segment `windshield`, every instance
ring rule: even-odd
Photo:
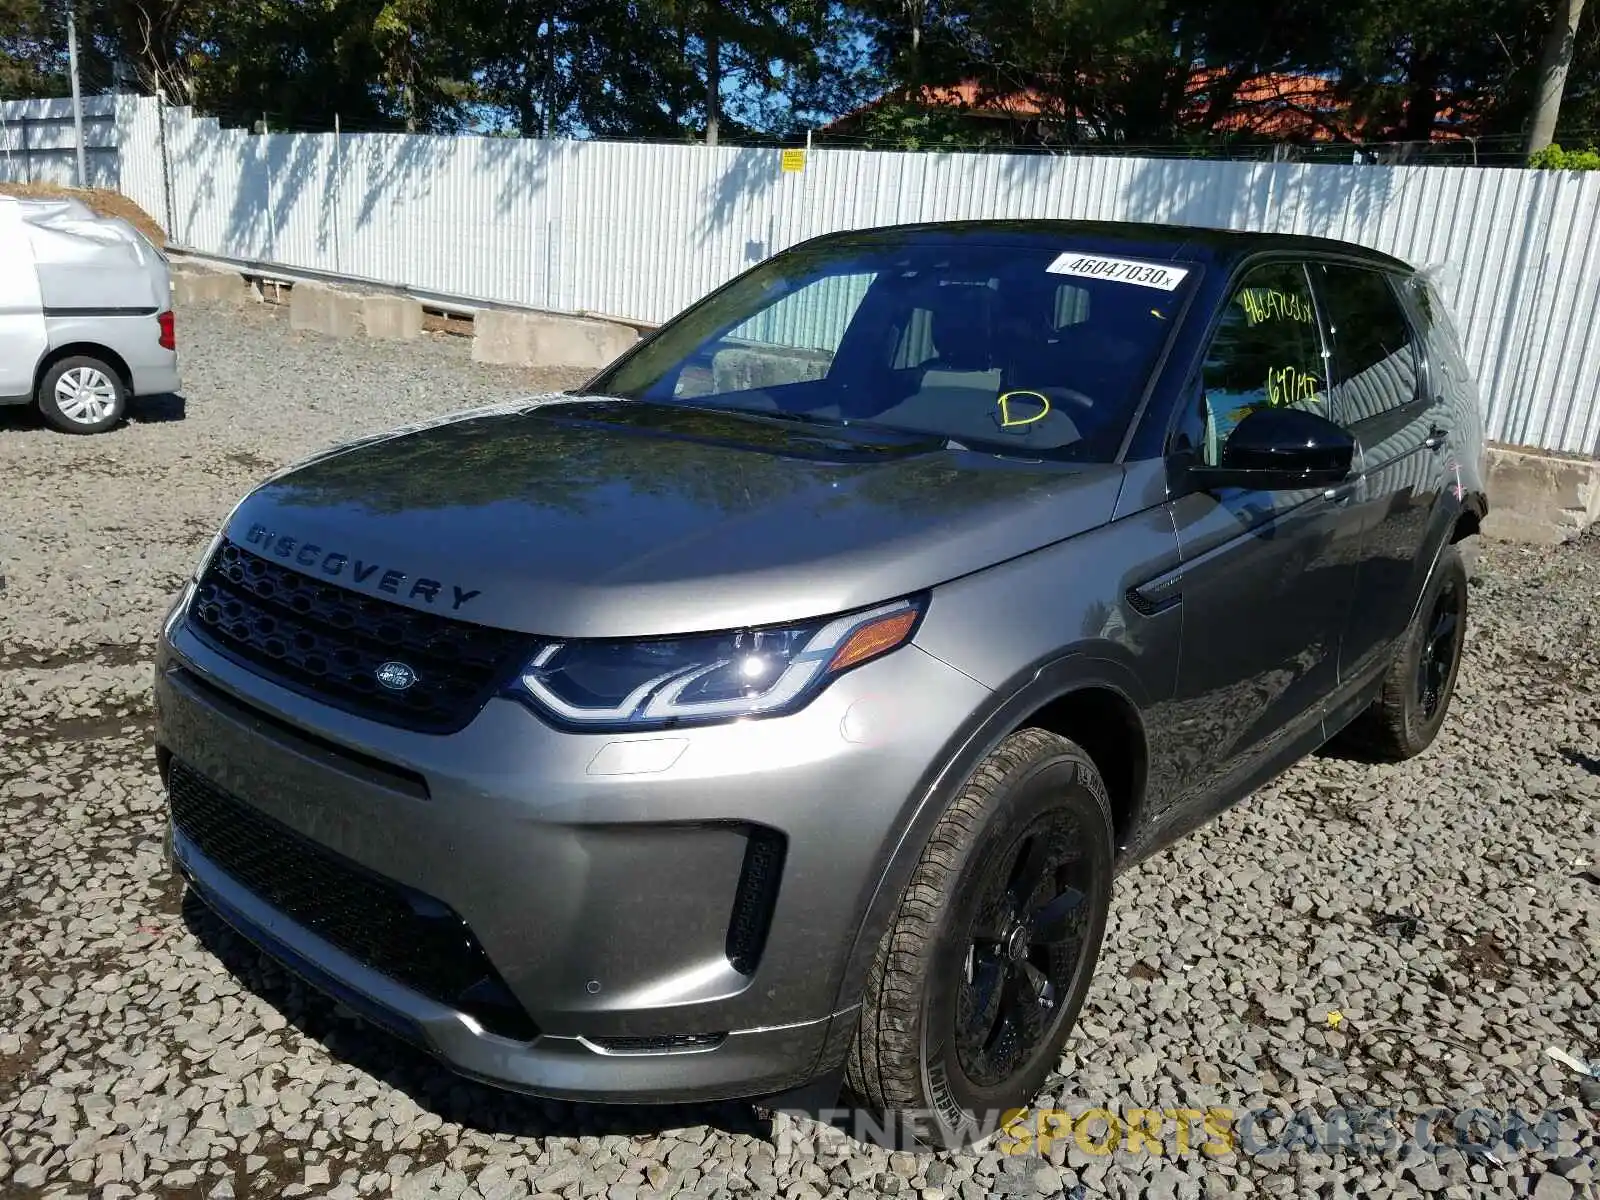
[[[1080,461],[1110,461],[1115,455],[1183,299],[1198,273],[1193,265],[1152,257],[1091,252],[1069,237],[1038,236],[979,244],[963,239],[822,243],[781,254],[683,314],[632,357],[594,382],[594,391],[620,397],[744,410],[795,420],[872,425],[953,440],[971,448]]]

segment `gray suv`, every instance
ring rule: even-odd
[[[1444,721],[1463,648],[1468,587],[1461,550],[1485,514],[1478,399],[1438,295],[1401,261],[1333,241],[1166,227],[1028,221],[909,226],[827,236],[778,254],[691,307],[575,393],[469,413],[338,448],[269,479],[236,507],[164,625],[156,682],[159,767],[170,791],[172,857],[194,892],[270,956],[466,1076],[539,1095],[602,1102],[849,1094],[934,1142],[971,1142],[1033,1096],[1058,1058],[1091,982],[1114,876],[1333,739],[1365,755],[1398,760],[1424,751]]]

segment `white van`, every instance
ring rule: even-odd
[[[54,427],[74,434],[107,431],[122,419],[129,397],[174,392],[180,386],[171,301],[170,275],[165,257],[125,220],[97,217],[79,201],[0,198],[0,405],[34,403]]]

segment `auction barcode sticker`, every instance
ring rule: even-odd
[[[1065,252],[1058,256],[1047,269],[1051,273],[1084,278],[1095,278],[1132,284],[1172,292],[1179,286],[1189,273],[1187,268],[1073,252]]]

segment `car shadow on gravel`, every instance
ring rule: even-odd
[[[39,429],[43,424],[36,407],[31,404],[0,404],[0,433]]]
[[[1582,769],[1590,774],[1600,776],[1600,759],[1594,756],[1573,748],[1561,748],[1559,753],[1567,762]]]
[[[187,418],[187,401],[184,396],[172,393],[131,398],[126,409],[125,424],[139,425],[181,422]],[[33,404],[0,405],[0,433],[47,428],[37,409]]]
[[[183,421],[187,414],[187,402],[185,396],[171,393],[136,398],[129,403],[127,414],[128,420],[135,424],[150,424]]]
[[[701,1125],[765,1140],[772,1136],[771,1121],[752,1104],[737,1102],[689,1105],[610,1106],[581,1104],[526,1096],[472,1081],[452,1072],[421,1051],[345,1012],[337,1003],[291,975],[215,915],[194,893],[184,888],[181,908],[182,922],[207,951],[214,955],[241,986],[271,1006],[294,1028],[323,1047],[335,1059],[405,1093],[415,1104],[445,1121],[489,1133],[520,1137],[651,1136]]]

